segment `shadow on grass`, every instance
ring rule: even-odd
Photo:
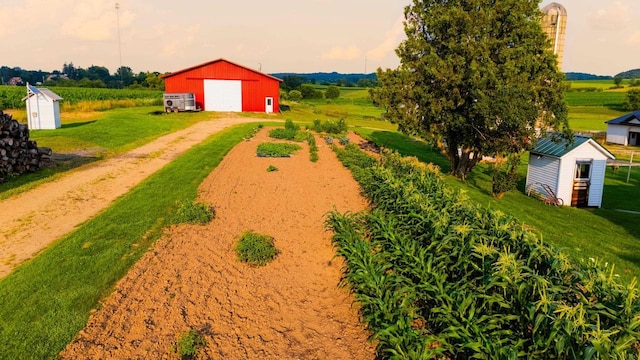
[[[414,139],[399,133],[386,131],[374,131],[366,137],[370,140],[381,146],[394,150],[405,156],[415,156],[421,161],[427,163],[432,163],[440,167],[443,173],[448,173],[450,170],[450,166],[446,157],[440,153],[440,150],[422,141]]]
[[[75,128],[91,124],[96,122],[96,120],[90,120],[92,121],[80,122],[76,122],[68,124],[65,124],[61,125],[61,128],[65,129],[70,128]]]
[[[101,157],[91,156],[85,156],[73,154],[53,154],[51,160],[45,164],[39,171],[31,173],[26,173],[18,176],[6,178],[4,182],[0,184],[0,199],[25,191],[31,188],[29,185],[33,184],[34,186],[56,175],[73,169],[102,159]]]

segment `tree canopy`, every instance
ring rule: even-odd
[[[525,0],[415,0],[405,10],[405,32],[408,38],[395,50],[402,63],[396,70],[378,70],[379,87],[372,90],[373,101],[386,108],[390,120],[398,125],[401,131],[427,139],[446,150],[453,174],[463,179],[484,155],[498,155],[518,152],[531,146],[538,135],[552,129],[562,131],[569,136],[566,106],[563,99],[563,75],[557,70],[557,60],[540,25],[541,14],[537,1]]]

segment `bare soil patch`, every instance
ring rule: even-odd
[[[358,318],[357,310],[347,289],[339,287],[342,263],[334,254],[329,234],[323,227],[324,215],[335,207],[340,211],[361,211],[367,203],[359,194],[359,187],[348,171],[339,162],[330,148],[318,137],[319,162],[311,163],[307,146],[290,158],[256,158],[256,145],[268,139],[265,129],[254,138],[235,147],[200,186],[200,200],[216,207],[217,218],[205,226],[183,225],[172,227],[118,284],[115,291],[91,317],[86,327],[61,354],[62,359],[112,358],[147,359],[170,359],[178,357],[171,349],[181,334],[193,328],[205,335],[206,345],[198,358],[251,359],[374,359],[374,351]],[[237,260],[234,250],[237,239],[246,229],[273,236],[280,253],[274,261],[263,267],[252,267]],[[270,164],[279,171],[266,172]]]
[[[10,198],[0,201],[0,278],[6,275],[15,267],[69,232],[73,231],[75,227],[109,206],[113,201],[184,152],[213,134],[232,125],[256,121],[256,119],[237,117],[230,117],[200,122],[182,130],[160,137],[154,141],[120,156],[81,167],[56,180]]]

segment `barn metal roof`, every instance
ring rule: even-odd
[[[624,115],[620,117],[605,122],[605,123],[615,125],[621,125],[640,126],[640,110],[638,110]],[[636,119],[636,122],[631,122]]]
[[[214,63],[223,61],[236,66],[247,70],[264,76],[270,78],[279,82],[283,82],[283,80],[265,73],[256,70],[222,58],[217,59],[197,65],[167,74],[162,75],[159,77],[165,79],[175,75],[189,71],[198,68],[209,65]]]
[[[533,153],[554,157],[561,158],[575,149],[588,142],[607,157],[612,159],[616,158],[611,153],[599,144],[591,137],[577,134],[573,134],[573,142],[569,142],[567,139],[560,138],[556,141],[554,141],[552,134],[548,134],[548,135],[539,139],[535,147],[530,151]]]

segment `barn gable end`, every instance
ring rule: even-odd
[[[271,112],[279,112],[279,85],[282,80],[224,59],[218,59],[162,76],[165,80],[165,88],[167,93],[179,93],[190,92],[195,94],[197,106],[203,110],[222,111]],[[271,110],[267,106],[268,98],[272,106]],[[240,102],[240,108],[236,105]]]

